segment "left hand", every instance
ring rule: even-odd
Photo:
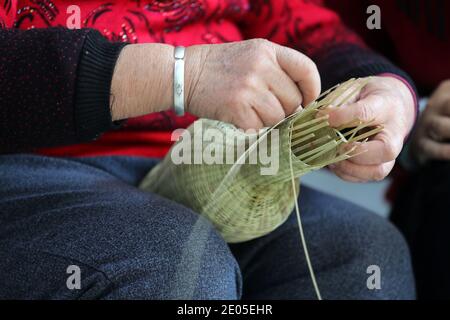
[[[360,154],[352,158],[330,166],[331,170],[342,179],[352,182],[380,181],[388,175],[394,166],[395,160],[401,152],[405,138],[412,128],[415,117],[414,97],[405,83],[393,77],[374,77],[355,98],[342,107],[325,109],[329,116],[330,125],[335,128],[346,124],[356,119],[366,122],[371,122],[375,125],[382,125],[384,129],[365,143],[359,143],[355,151]]]

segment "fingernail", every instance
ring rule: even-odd
[[[361,142],[355,142],[355,144],[361,152],[365,152],[369,151],[369,149],[366,145],[365,143]]]
[[[330,106],[320,109],[317,113],[317,116],[315,117],[322,117],[328,115],[336,109],[336,107]]]

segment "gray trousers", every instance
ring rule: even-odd
[[[305,260],[294,215],[276,231],[262,238],[241,244],[227,245],[207,221],[191,210],[153,194],[140,191],[136,186],[147,172],[155,165],[156,160],[126,157],[103,157],[79,159],[61,159],[32,155],[0,155],[0,298],[33,299],[316,299]],[[398,231],[385,220],[361,208],[303,186],[301,191],[300,202],[307,242],[320,289],[324,299],[414,299],[415,293],[408,249]],[[380,271],[381,289],[368,289],[368,266],[377,265]]]

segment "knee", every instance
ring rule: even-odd
[[[415,299],[415,288],[409,250],[406,241],[398,230],[386,220],[376,215],[361,209],[361,211],[353,214],[339,216],[335,222],[335,226],[340,232],[340,239],[335,243],[339,248],[337,252],[342,263],[354,272],[356,279],[365,286],[361,296],[370,299]],[[368,284],[369,277],[379,271],[379,286],[369,288]]]
[[[113,252],[113,255],[122,255],[123,259],[111,265],[103,265],[105,273],[110,275],[110,280],[117,285],[112,297],[163,299],[235,299],[240,297],[241,287],[240,272],[236,261],[225,242],[208,221],[186,208],[158,197],[146,194],[134,196],[133,203],[134,210],[125,210],[119,206],[115,212],[117,226],[114,227],[120,230],[116,247],[120,252]]]
[[[320,244],[330,248],[329,252],[338,260],[349,260],[357,257],[368,261],[372,259],[374,265],[378,259],[378,263],[402,260],[409,262],[409,250],[403,237],[396,228],[385,219],[360,207],[342,200],[332,197],[308,188],[304,188],[301,200],[302,209],[307,224],[318,226],[317,227],[316,233],[310,235]]]
[[[415,297],[415,289],[409,251],[408,247],[403,237],[395,227],[386,220],[362,208],[349,203],[304,187],[302,200],[305,223],[316,227],[313,233],[305,231],[311,245],[311,252],[326,252],[317,260],[323,270],[322,274],[330,277],[325,282],[332,297],[337,298],[360,299],[411,299]],[[368,289],[367,282],[371,274],[372,266],[378,266],[380,271],[381,290]]]

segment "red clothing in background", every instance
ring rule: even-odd
[[[369,45],[392,60],[410,75],[424,94],[428,94],[436,88],[443,80],[450,79],[450,1],[434,0],[401,0],[397,1],[389,0],[373,0],[369,1],[363,0],[358,1],[350,0],[326,0],[329,7],[336,11],[348,26],[359,33]],[[366,23],[369,16],[366,12],[368,5],[379,5],[381,13],[381,30],[368,30]]]

